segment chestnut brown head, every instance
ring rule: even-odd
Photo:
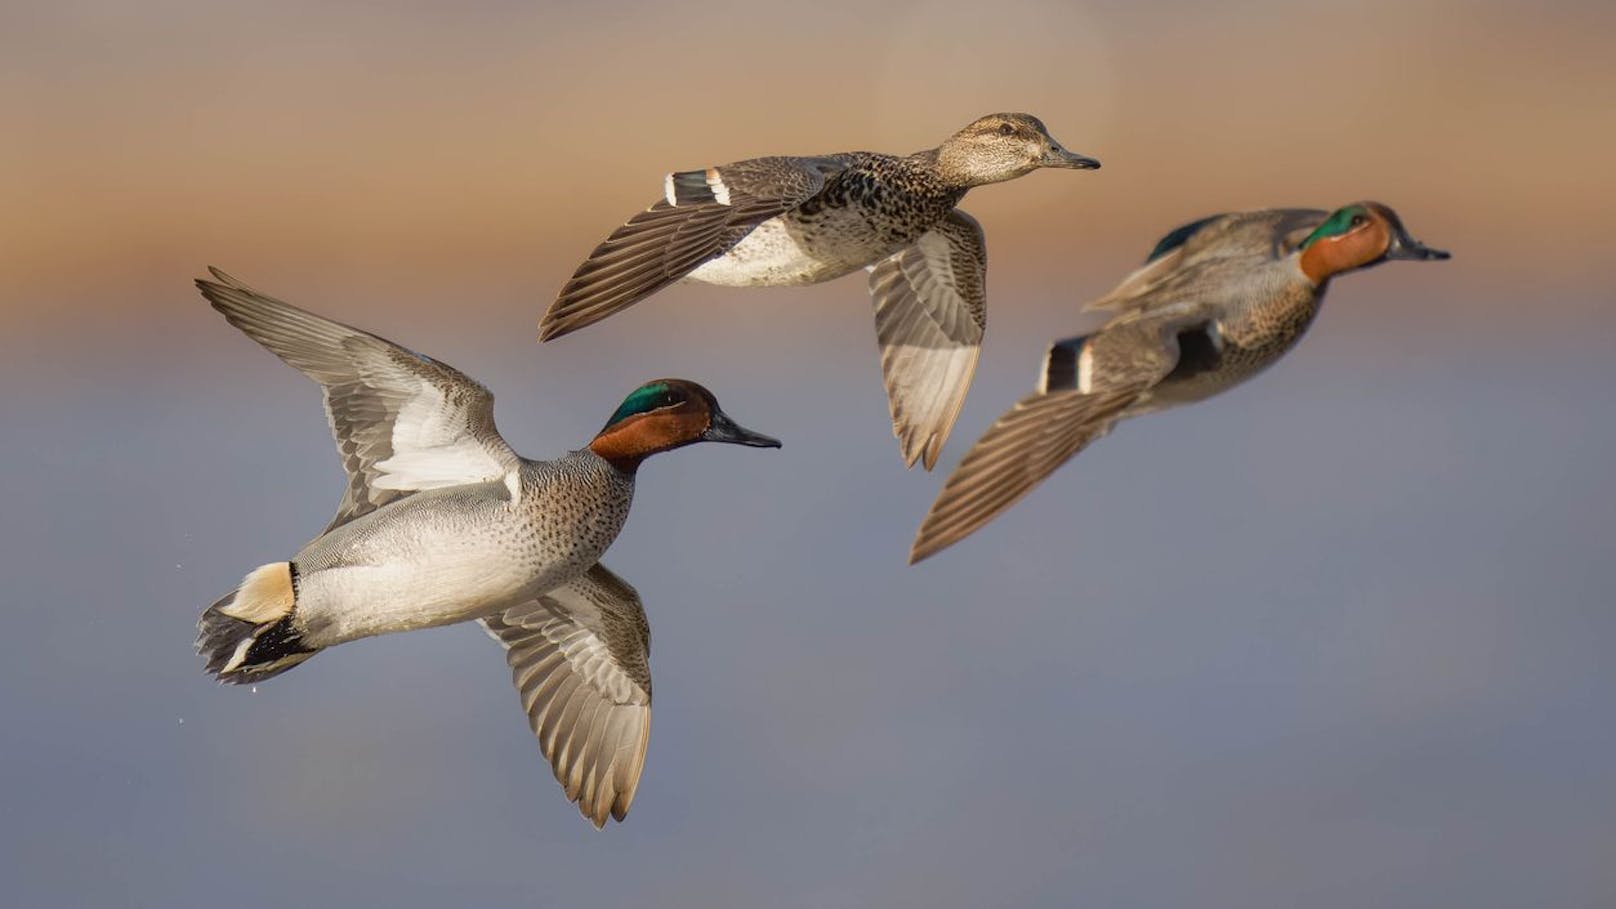
[[[759,447],[781,447],[779,440],[740,427],[723,412],[711,392],[695,382],[669,378],[645,383],[627,396],[589,446],[597,454],[624,470],[632,471],[648,456],[699,442],[722,442]]]

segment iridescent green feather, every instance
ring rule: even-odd
[[[1347,232],[1353,225],[1353,220],[1358,217],[1367,217],[1367,213],[1362,205],[1352,205],[1337,210],[1330,215],[1328,219],[1311,233],[1302,243],[1299,248],[1304,250],[1315,241],[1322,238],[1339,235]]]
[[[609,427],[631,416],[676,403],[671,387],[663,382],[652,382],[637,388],[627,396],[605,425]]]

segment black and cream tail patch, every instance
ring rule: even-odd
[[[304,645],[292,622],[297,592],[297,570],[291,562],[278,562],[263,566],[249,573],[238,588],[205,610],[198,622],[197,650],[206,660],[205,669],[222,681],[238,684],[255,682],[272,677],[306,660],[319,650]]]

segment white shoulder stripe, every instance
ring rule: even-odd
[[[706,181],[713,193],[715,199],[719,204],[727,206],[731,204],[731,199],[729,189],[725,184],[716,168],[708,168],[705,173]]]
[[[1082,346],[1077,361],[1077,374],[1076,378],[1077,390],[1081,393],[1087,394],[1092,392],[1093,376],[1093,360],[1092,345],[1085,342]]]

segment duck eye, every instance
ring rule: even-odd
[[[1352,217],[1350,221],[1350,227],[1356,228],[1368,222],[1366,215],[1358,214]]]
[[[999,134],[1003,136],[1010,136],[1015,134],[1016,130],[1015,126],[1009,122],[1001,124],[999,128]]]

